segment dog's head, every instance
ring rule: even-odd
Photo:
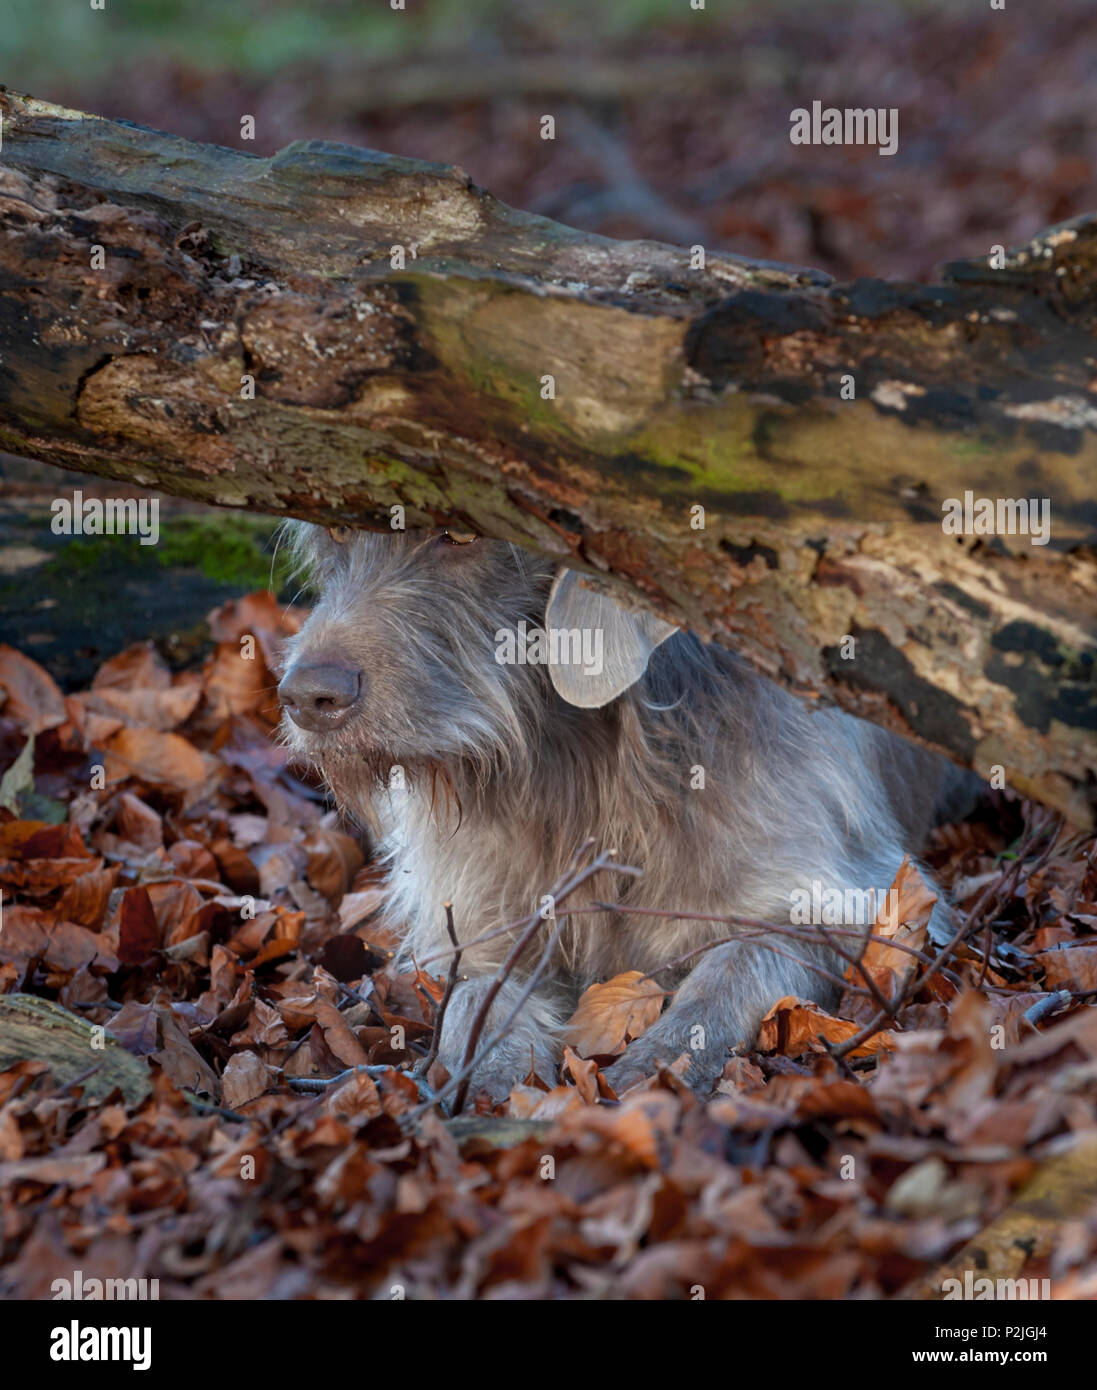
[[[307,623],[287,645],[285,673],[279,686],[285,740],[296,754],[319,765],[337,789],[349,774],[358,788],[364,775],[387,782],[394,767],[410,777],[420,770],[472,766],[482,780],[531,755],[548,732],[575,725],[576,710],[603,708],[639,680],[655,647],[677,630],[648,614],[624,608],[604,590],[589,587],[582,576],[512,544],[451,532],[378,534],[296,525],[293,543],[320,596]]]

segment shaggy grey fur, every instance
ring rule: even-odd
[[[450,543],[444,535],[350,533],[341,544],[319,527],[299,526],[293,539],[319,590],[319,602],[286,653],[284,738],[295,754],[319,768],[343,808],[372,830],[390,876],[386,919],[403,934],[402,958],[409,963],[447,946],[443,903],[451,900],[461,939],[530,915],[588,837],[644,871],[640,879],[608,872],[579,890],[568,905],[602,902],[789,922],[792,891],[818,883],[838,889],[888,888],[906,850],[918,850],[940,796],[956,785],[950,765],[869,724],[833,711],[812,711],[716,645],[633,614],[584,589],[580,607],[606,637],[604,683],[588,701],[574,691],[578,672],[497,662],[498,633],[543,625],[554,576],[551,562],[504,542]],[[793,960],[746,940],[719,947],[657,980],[674,995],[659,1021],[634,1042],[608,1075],[616,1085],[688,1051],[691,1083],[706,1087],[719,1075],[729,1048],[750,1043],[765,1012],[782,995],[799,994],[832,1005],[836,990],[803,962],[810,957],[843,968],[831,953],[778,938]],[[603,912],[569,919],[552,971],[474,1081],[499,1098],[534,1065],[545,1080],[553,1079],[561,1029],[583,988],[625,970],[647,971],[731,932],[722,924]],[[509,934],[467,949],[441,1041],[440,1060],[455,1071],[484,988],[515,939]],[[523,981],[512,977],[493,1007],[486,1037],[513,1007]],[[558,581],[556,600],[575,587]],[[331,699],[316,698],[328,679]]]

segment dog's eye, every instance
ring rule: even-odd
[[[328,527],[328,533],[331,538],[336,544],[341,545],[346,544],[351,538],[353,534],[353,528],[342,526]]]
[[[472,544],[477,538],[476,533],[447,529],[442,532],[441,539],[443,543],[462,546]]]

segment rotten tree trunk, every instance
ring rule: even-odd
[[[57,108],[0,89],[0,449],[229,506],[383,527],[399,503],[409,525],[457,524],[526,544],[614,576],[662,613],[732,645],[768,676],[917,738],[984,773],[1001,764],[1010,783],[1090,827],[1097,783],[1097,551],[1093,548],[1097,467],[1097,218],[1077,219],[1003,259],[954,263],[940,284],[832,283],[820,273],[691,251],[587,235],[500,205],[458,170],[310,141],[263,159]],[[942,503],[972,498],[1050,498],[1051,544],[1031,545],[1029,536],[944,535]]]

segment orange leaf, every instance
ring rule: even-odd
[[[0,685],[6,693],[7,698],[3,705],[4,715],[14,719],[31,732],[38,733],[65,723],[67,715],[63,697],[52,677],[33,660],[8,646],[0,644]]]
[[[628,1040],[637,1038],[659,1018],[665,993],[638,971],[629,971],[618,975],[603,983],[590,986],[583,994],[567,1026],[566,1040],[581,1056],[604,1055],[618,1055],[624,1051]]]
[[[841,1044],[860,1031],[860,1024],[834,1017],[815,1004],[791,995],[776,1002],[761,1022],[756,1048],[761,1052],[777,1052],[789,1056],[797,1056],[809,1051],[825,1052],[819,1035],[831,1044]],[[848,1054],[852,1056],[867,1056],[882,1050],[891,1050],[894,1045],[890,1033],[878,1033]]]
[[[179,735],[145,728],[125,727],[112,737],[106,749],[107,777],[113,782],[135,775],[149,782],[180,786],[192,786],[203,782],[207,775],[206,759],[195,746]]]
[[[571,1075],[584,1102],[590,1105],[596,1104],[599,1095],[597,1063],[579,1057],[570,1046],[565,1045],[562,1065],[562,1069]]]
[[[883,902],[879,907],[871,932],[873,936],[887,939],[869,941],[857,966],[848,966],[844,976],[851,985],[864,986],[866,973],[887,1001],[896,999],[911,978],[918,964],[916,956],[886,943],[893,940],[918,951],[924,949],[930,916],[938,895],[930,889],[916,866],[905,856]],[[876,1002],[846,995],[839,1006],[841,1013],[864,1022],[878,1010]]]

